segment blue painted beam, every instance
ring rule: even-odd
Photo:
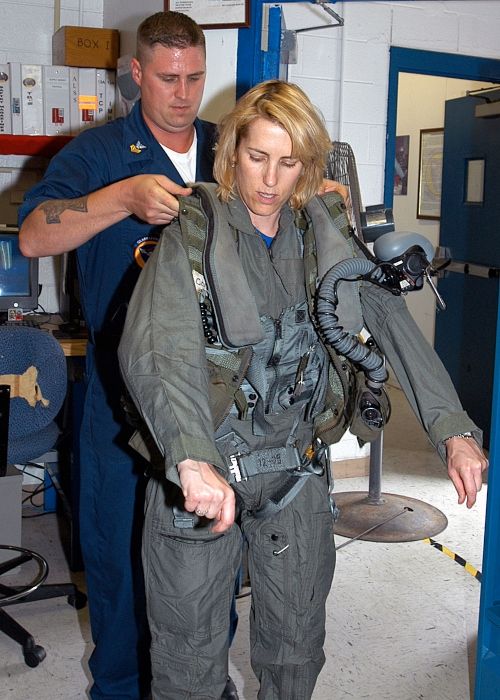
[[[267,51],[261,51],[261,44],[263,7],[265,3],[261,0],[254,0],[251,4],[251,27],[240,29],[238,35],[237,72],[236,96],[238,99],[242,95],[251,87],[261,81],[279,77],[281,37],[281,9],[278,5],[269,7],[268,16],[268,30]]]
[[[497,470],[500,463],[500,305],[498,312],[492,409],[490,455],[489,453],[488,492],[485,528],[478,636],[477,641],[475,690],[474,697],[478,700],[500,700],[500,507],[500,475]]]

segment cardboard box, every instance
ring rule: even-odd
[[[114,29],[68,26],[63,26],[52,36],[52,60],[53,64],[82,67],[102,68],[115,69],[119,53],[119,31]]]
[[[11,104],[10,75],[9,64],[0,64],[0,134],[12,134]]]
[[[70,134],[70,95],[69,68],[66,66],[43,66],[43,88],[44,120],[44,134],[51,135]]]

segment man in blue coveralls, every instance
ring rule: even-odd
[[[21,250],[26,256],[35,257],[60,254],[76,248],[82,307],[89,334],[87,353],[87,385],[81,435],[81,496],[80,515],[81,541],[88,589],[90,617],[95,649],[89,662],[94,682],[90,694],[93,699],[138,700],[149,693],[149,641],[146,621],[140,552],[145,464],[127,447],[130,434],[120,403],[122,387],[116,354],[127,304],[140,271],[157,242],[162,228],[177,215],[178,205],[175,195],[191,193],[185,182],[212,181],[214,125],[197,118],[205,82],[205,37],[197,24],[182,13],[159,12],[146,19],[137,30],[137,55],[131,62],[132,77],[141,90],[141,98],[128,116],[80,134],[52,159],[42,181],[29,191],[19,213]],[[229,679],[223,698],[237,698],[236,690]]]

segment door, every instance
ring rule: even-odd
[[[485,104],[485,97],[468,96],[446,102],[441,211],[440,245],[447,248],[452,260],[443,278],[438,281],[439,290],[448,305],[447,312],[437,314],[435,347],[451,376],[466,410],[485,433],[485,445],[489,445],[490,433],[492,393],[499,286],[500,252],[500,117],[484,118],[476,116],[477,107]],[[489,100],[500,99],[500,90],[482,92]]]
[[[448,305],[448,310],[436,317],[436,348],[452,377],[466,410],[484,430],[487,445],[491,442],[489,477],[477,650],[475,700],[500,700],[500,556],[499,551],[500,513],[499,507],[500,485],[497,467],[500,463],[500,315],[498,271],[500,264],[500,117],[482,118],[476,116],[476,108],[485,101],[469,95],[446,103],[441,212],[441,245],[449,248],[452,260],[445,278],[439,280],[439,288]],[[500,90],[488,97],[500,99]],[[496,386],[493,390],[494,369]]]

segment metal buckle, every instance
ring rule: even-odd
[[[188,512],[182,509],[177,506],[173,506],[173,517],[174,527],[182,529],[192,529],[197,525],[199,521],[199,517],[194,513]]]
[[[241,472],[238,461],[239,454],[229,456],[229,460],[230,462],[229,471],[233,476],[236,483],[242,482],[242,477]]]
[[[327,445],[318,441],[319,443],[316,448],[312,445],[306,451],[300,469],[308,473],[311,473],[322,477],[327,467]]]

